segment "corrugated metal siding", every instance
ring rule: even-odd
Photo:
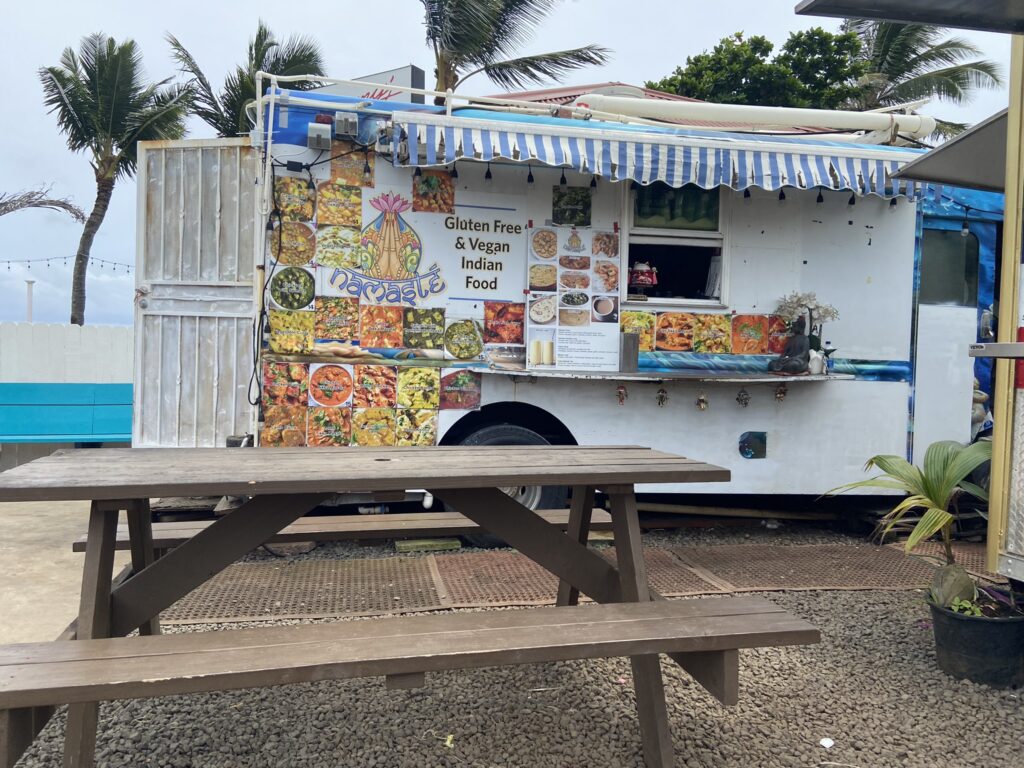
[[[1009,502],[1005,543],[998,569],[1000,573],[1024,581],[1024,397],[1021,390],[1016,390],[1014,401],[1013,434]]]
[[[244,139],[227,139],[208,141],[157,142],[142,144],[140,161],[139,238],[136,321],[137,347],[134,434],[134,446],[224,446],[227,436],[249,432],[252,409],[247,400],[252,364],[253,270],[260,229],[256,225],[258,154]]]

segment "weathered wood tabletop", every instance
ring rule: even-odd
[[[375,493],[423,488],[559,577],[558,606],[576,605],[581,592],[599,603],[648,602],[653,596],[648,586],[634,492],[634,484],[729,481],[729,470],[690,459],[637,446],[461,446],[457,447],[354,449],[115,449],[62,451],[0,474],[0,501],[51,500],[91,500],[77,636],[81,639],[120,637],[138,628],[141,634],[159,634],[159,613],[332,496],[346,490]],[[155,497],[229,495],[251,498],[157,560],[154,555],[149,501]],[[650,768],[667,768],[675,761],[658,657],[651,654],[631,657],[645,761]],[[527,485],[571,485],[572,499],[568,529],[564,532],[503,492],[501,488]],[[65,766],[92,766],[99,705],[88,702],[70,705],[65,741]],[[606,493],[615,533],[617,564],[613,564],[586,546],[596,489]],[[134,574],[121,584],[110,583],[119,511],[127,512]],[[720,676],[708,654],[681,654],[671,656],[702,681]]]
[[[63,450],[0,474],[0,501],[51,500],[104,500],[174,496],[295,494],[329,492],[402,490],[412,488],[462,488],[522,485],[617,485],[622,484],[712,482],[729,480],[729,470],[687,458],[634,446],[454,446],[429,448],[332,449],[284,448],[268,450],[228,448],[190,449],[167,448],[139,449]]]

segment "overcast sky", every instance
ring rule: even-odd
[[[324,46],[328,74],[344,79],[412,63],[431,73],[432,63],[424,41],[421,3],[417,0],[393,0],[383,5],[351,0],[330,0],[297,6],[265,0],[236,1],[182,0],[158,7],[120,0],[60,0],[41,6],[30,3],[4,3],[5,43],[0,53],[4,73],[0,117],[0,191],[14,192],[52,183],[55,195],[68,196],[89,212],[96,190],[87,157],[69,152],[52,116],[45,113],[37,69],[58,63],[61,51],[99,30],[118,39],[134,38],[142,49],[148,76],[157,80],[176,74],[164,36],[169,30],[185,44],[217,87],[228,69],[245,57],[246,44],[261,17],[280,38],[295,33],[310,33]],[[541,52],[597,43],[615,50],[610,64],[571,75],[570,84],[615,80],[635,84],[667,75],[688,56],[709,49],[721,38],[738,31],[763,35],[779,45],[790,31],[819,25],[835,30],[837,21],[795,16],[795,0],[720,0],[713,3],[679,0],[566,0],[523,53]],[[35,321],[68,322],[71,261],[45,266],[3,265],[5,259],[74,256],[82,227],[62,213],[25,210],[0,219],[0,320],[22,320],[25,315],[25,278],[35,279]],[[128,179],[117,184],[110,209],[91,250],[94,257],[133,264],[135,259],[135,183]],[[131,324],[134,275],[90,267],[86,319],[89,324]],[[985,93],[963,110],[936,103],[924,112],[973,123],[1006,106],[1006,90]],[[1009,59],[1009,37],[962,32],[1007,70]],[[500,91],[479,75],[460,90],[467,93],[488,94]],[[189,135],[202,138],[213,134],[203,123],[192,122]],[[293,11],[300,7],[309,11],[305,17]]]

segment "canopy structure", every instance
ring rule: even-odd
[[[906,147],[862,145],[815,136],[785,136],[677,128],[671,126],[560,118],[499,109],[457,108],[449,112],[443,107],[278,89],[268,94],[262,120],[273,145],[306,145],[307,125],[346,111],[358,115],[360,140],[366,142],[379,137],[378,149],[391,155],[395,166],[446,166],[458,161],[508,161],[560,167],[613,180],[647,184],[662,182],[677,188],[691,183],[707,189],[724,186],[739,190],[755,187],[773,191],[784,188],[846,190],[862,195],[918,197],[917,182],[895,178],[896,170],[923,153]]]
[[[916,197],[916,183],[894,178],[895,171],[921,153],[901,147],[860,146],[843,142],[676,129],[670,127],[629,125],[505,113],[463,108],[450,115],[396,112],[392,116],[395,146],[404,142],[407,152],[395,152],[395,165],[440,166],[463,160],[491,161],[508,160],[560,167],[617,181],[632,181],[644,185],[660,181],[677,188],[691,183],[706,188],[725,186],[738,190],[754,187],[775,190],[783,188],[849,190],[859,194]]]
[[[1003,191],[1005,186],[1007,123],[1007,110],[1003,110],[961,134],[954,139],[904,166],[895,175],[900,178],[997,191]]]
[[[852,18],[865,18],[912,23],[918,23],[997,32],[1024,33],[1024,3],[1015,0],[802,0],[796,8],[796,14]]]

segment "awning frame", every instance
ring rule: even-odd
[[[861,195],[917,197],[918,185],[892,176],[903,164],[919,155],[888,149],[883,154],[861,146],[842,147],[765,141],[742,141],[731,137],[711,138],[586,127],[556,126],[396,111],[392,117],[395,166],[442,167],[461,160],[485,162],[504,160],[565,168],[615,181],[633,181],[645,185],[660,181],[676,188],[692,183],[707,189],[724,186],[737,190],[757,187],[772,191],[784,188],[846,190]]]

